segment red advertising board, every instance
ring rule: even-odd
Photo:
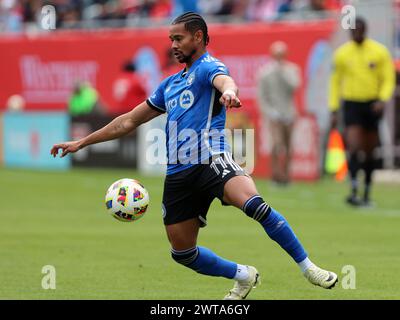
[[[90,82],[98,91],[102,100],[111,110],[115,104],[113,89],[116,80],[120,75],[121,64],[129,60],[135,61],[149,94],[163,77],[163,68],[167,59],[167,51],[170,45],[167,27],[154,29],[137,29],[55,32],[30,36],[9,36],[0,38],[0,110],[4,109],[9,97],[16,94],[23,96],[28,110],[65,110],[68,99],[77,80]],[[288,59],[303,67],[303,84],[307,82],[305,70],[312,49],[318,41],[330,38],[335,26],[333,20],[323,22],[258,24],[234,25],[211,25],[209,30],[211,41],[209,47],[210,52],[225,63],[239,86],[243,109],[235,111],[238,119],[243,116],[256,130],[256,156],[255,175],[268,176],[268,141],[256,101],[256,75],[261,66],[268,61],[268,49],[271,43],[278,40],[288,43],[289,53]],[[313,118],[303,117],[296,127],[303,132],[312,132],[315,140],[308,142],[313,145],[312,152],[294,151],[294,157],[303,161],[302,168],[309,167],[314,169],[306,171],[292,168],[294,178],[307,179],[315,179],[318,175],[317,165],[318,159],[318,134]],[[296,96],[300,117],[305,113],[304,84]]]

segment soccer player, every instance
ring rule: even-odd
[[[306,252],[284,217],[277,211],[268,205],[259,194],[253,181],[233,159],[224,135],[219,135],[225,128],[226,109],[240,107],[241,103],[238,97],[238,89],[224,64],[209,54],[206,49],[209,42],[208,29],[206,23],[200,15],[190,12],[175,18],[170,27],[169,36],[176,59],[186,66],[183,70],[165,79],[150,97],[131,111],[116,118],[106,126],[80,140],[55,144],[50,153],[55,157],[62,148],[61,157],[92,144],[121,137],[136,129],[140,125],[166,112],[168,116],[166,128],[168,164],[162,203],[163,218],[168,238],[172,247],[171,254],[175,261],[204,275],[223,277],[236,280],[234,286],[224,298],[228,300],[244,300],[249,293],[261,280],[256,267],[243,265],[221,258],[209,249],[197,245],[198,229],[206,224],[206,215],[213,198],[219,198],[223,204],[232,205],[242,210],[246,215],[260,223],[265,232],[285,250],[299,266],[308,280],[313,284],[326,288],[332,288],[337,281],[337,274],[321,269],[311,262]],[[180,136],[189,130],[192,134],[189,139]],[[185,156],[188,152],[191,156],[189,162]]]
[[[378,125],[383,113],[386,102],[391,99],[395,86],[395,72],[394,65],[389,52],[382,44],[366,37],[367,26],[365,20],[357,18],[355,22],[355,29],[351,29],[352,40],[339,47],[334,53],[333,68],[330,81],[329,104],[331,111],[332,128],[336,126],[338,119],[338,110],[342,99],[345,129],[345,140],[348,157],[348,164],[351,183],[351,192],[345,201],[354,206],[371,206],[370,193],[372,181],[372,174],[375,166],[374,151],[378,144]],[[358,198],[358,189],[357,174],[360,168],[365,171],[365,187],[362,199]]]

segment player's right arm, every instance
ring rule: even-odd
[[[55,157],[57,156],[59,149],[62,149],[62,153],[60,157],[63,157],[69,153],[77,152],[79,150],[89,145],[115,139],[123,136],[131,132],[144,123],[158,116],[162,113],[149,106],[147,102],[145,101],[129,112],[126,113],[119,116],[102,128],[79,140],[60,143],[53,146],[50,153]]]

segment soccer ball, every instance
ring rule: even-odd
[[[107,209],[111,214],[112,216],[120,221],[127,222],[135,221],[141,218],[145,213],[149,204],[149,194],[143,185],[141,185],[139,181],[133,179],[125,178],[113,183],[106,192],[105,201]]]

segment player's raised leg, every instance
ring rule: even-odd
[[[313,284],[326,288],[331,288],[337,283],[337,275],[332,272],[324,270],[318,267],[311,262],[306,252],[285,218],[277,211],[269,206],[258,193],[253,180],[247,176],[236,176],[227,181],[224,188],[224,202],[225,202],[243,210],[247,215],[260,223],[270,238],[278,243],[293,259],[298,265],[306,278]]]
[[[221,258],[208,248],[197,246],[197,238],[200,225],[200,222],[198,218],[195,218],[166,226],[167,235],[172,247],[171,254],[173,259],[177,262],[197,272],[205,275],[223,277],[240,281],[248,278],[248,272],[254,272],[254,269],[249,271],[247,267],[225,259]],[[250,285],[252,286],[256,284],[258,280],[258,276],[254,275],[254,281]],[[245,295],[240,298],[244,299]]]

